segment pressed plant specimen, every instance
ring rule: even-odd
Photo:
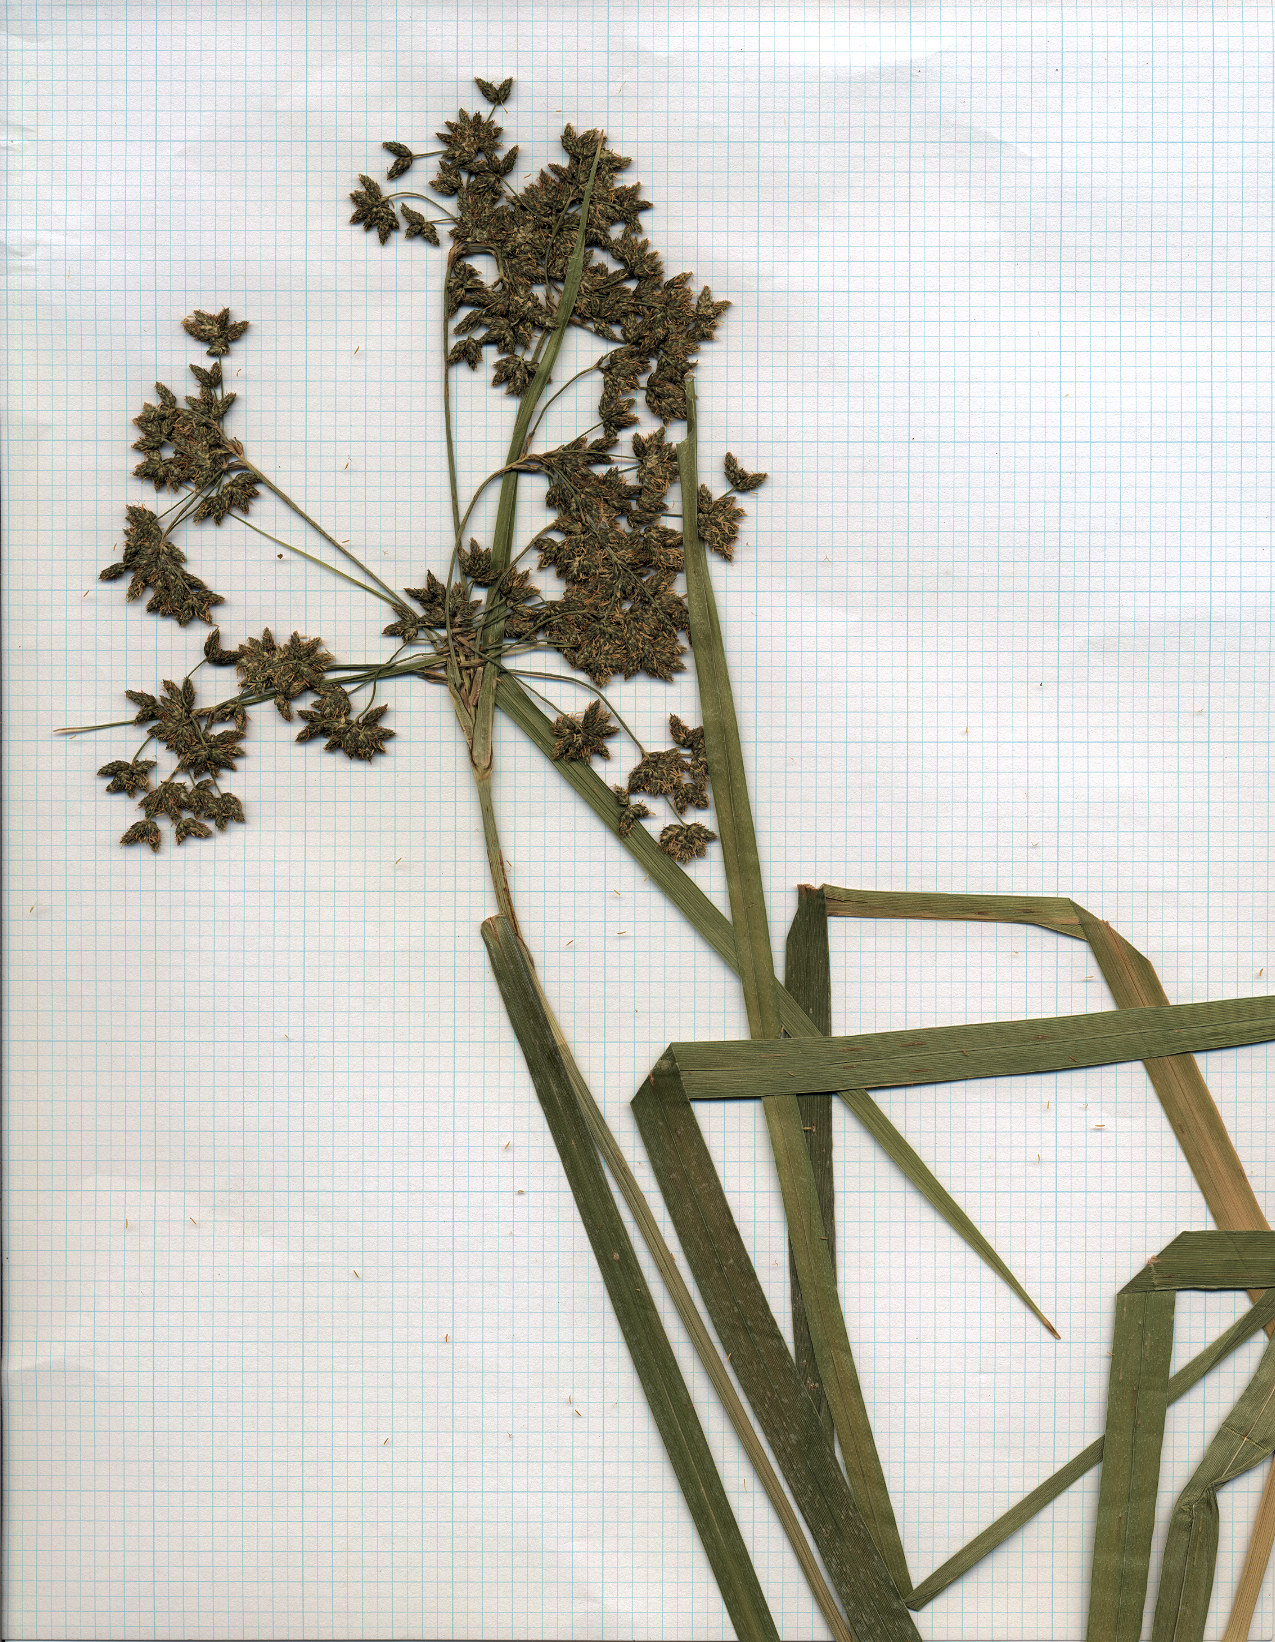
[[[286,495],[236,439],[224,362],[250,329],[227,309],[194,311],[182,322],[208,361],[191,365],[197,392],[180,396],[161,383],[136,419],[137,478],[154,486],[155,506],[129,505],[122,558],[101,572],[158,615],[209,627],[201,657],[182,679],[129,694],[140,742],[98,772],[140,811],[121,834],[125,846],[197,843],[247,818],[228,781],[244,755],[252,710],[271,706],[303,743],[369,763],[392,751],[386,692],[396,680],[427,680],[447,690],[474,783],[496,911],[481,930],[490,962],[648,1404],[739,1636],[777,1637],[773,1618],[615,1197],[623,1198],[710,1379],[781,1521],[832,1634],[863,1639],[916,1637],[917,1610],[1097,1460],[1082,1456],[933,1575],[913,1581],[859,1381],[836,1281],[830,1115],[833,1090],[976,1254],[1052,1329],[1003,1260],[870,1096],[873,1088],[1130,1060],[1144,1060],[1220,1225],[1258,1241],[1186,1264],[1176,1286],[1262,1287],[1272,1251],[1259,1208],[1191,1057],[1194,1051],[1275,1038],[1275,1010],[1265,998],[1171,1007],[1145,958],[1074,902],[801,889],[782,984],[775,973],[760,861],[708,556],[732,560],[744,514],[739,500],[766,480],[726,451],[718,487],[701,474],[693,370],[728,306],[681,272],[670,277],[642,229],[649,204],[600,130],[562,131],[563,158],[515,183],[519,159],[498,121],[513,84],[476,81],[487,107],[445,121],[430,152],[390,140],[386,184],[360,176],[351,221],[389,246],[396,234],[440,249],[444,408],[451,515],[446,552],[397,590]],[[740,978],[752,1042],[669,1046],[633,1101],[644,1143],[714,1328],[709,1327],[557,1023],[520,928],[496,811],[494,729],[497,711],[516,723]],[[828,917],[966,917],[1036,923],[1090,943],[1121,1007],[1092,1015],[852,1039],[832,1037]],[[387,654],[373,661],[340,662],[316,635],[262,633],[230,643],[213,618],[223,599],[187,566],[188,526],[238,517],[253,531],[386,606]],[[693,1117],[694,1099],[761,1099],[788,1227],[793,1285],[792,1347],[771,1313]],[[451,410],[452,372],[485,368],[512,406],[505,460],[467,495]],[[605,693],[615,678],[674,682],[690,647],[699,710],[668,715],[668,746],[644,746]],[[1135,1635],[1142,1611],[1137,1578],[1098,1544],[1090,1636]],[[1163,1406],[1272,1317],[1261,1302],[1172,1384],[1162,1350],[1146,1383]],[[1212,1451],[1174,1530],[1196,1543],[1216,1516],[1216,1488],[1244,1467]],[[552,446],[541,436],[548,407],[579,382],[595,387],[591,425]],[[319,540],[312,553],[260,530],[250,513],[268,490]],[[1121,1362],[1172,1326],[1159,1299],[1121,1312]],[[726,869],[729,917],[705,896],[685,869],[718,846]],[[548,515],[527,542],[516,540],[518,492],[535,482]],[[1150,1553],[1117,1500],[1100,1520],[1123,1523],[1120,1556],[1144,1568]],[[1142,1524],[1158,1471],[1158,1448],[1140,1463]],[[1275,1443],[1258,1423],[1243,1457],[1254,1465]],[[496,492],[487,539],[474,533],[481,499]],[[1108,1632],[1107,1585],[1120,1612]]]

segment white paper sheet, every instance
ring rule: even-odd
[[[390,138],[422,145],[482,76],[517,80],[506,121],[528,166],[553,158],[562,124],[604,125],[647,188],[652,243],[734,304],[698,372],[705,468],[727,450],[765,470],[734,566],[713,566],[751,775],[777,954],[799,883],[1075,895],[1151,955],[1174,1002],[1266,991],[1270,972],[1272,24],[1253,7],[883,8],[629,5],[37,4],[10,8],[7,500],[7,1637],[716,1637],[730,1626],[632,1372],[477,937],[492,904],[467,768],[445,693],[396,686],[389,758],[349,767],[259,714],[237,785],[251,824],[158,857],[115,845],[132,812],[92,772],[132,750],[131,731],[55,740],[55,727],[125,716],[122,691],[184,674],[203,642],[96,580],[135,500],[129,418],[198,356],[179,319],[227,303],[254,326],[232,356],[234,430],[257,462],[396,587],[447,565],[449,518],[438,392],[442,253],[350,228],[346,195]],[[1209,1218],[1141,1068],[884,1096],[887,1108],[1062,1329],[1053,1343],[840,1114],[836,1134],[840,1275],[849,1327],[914,1574],[928,1571],[1102,1430],[1112,1295],[1150,1252]],[[648,1175],[627,1102],[668,1040],[745,1035],[736,983],[508,725],[497,744],[501,812],[516,898],[550,998],[627,1153]],[[1086,949],[1028,929],[834,924],[834,1022],[842,1032],[1111,1006]],[[932,1642],[1065,1642],[1082,1634],[1095,1474],[919,1616]],[[385,655],[381,611],[233,522],[189,534],[191,567],[225,595],[223,633],[320,633],[343,660]],[[783,1636],[826,1635],[791,1553],[667,1304],[668,1324]],[[758,1270],[786,1320],[788,1260],[763,1124],[735,1106],[701,1115]],[[1271,1173],[1267,1049],[1204,1056],[1204,1070],[1262,1199]],[[1256,1359],[1250,1345],[1172,1412],[1162,1481],[1164,1513]],[[510,411],[478,378],[457,383],[461,470],[473,484],[501,461]],[[1219,1636],[1265,1470],[1227,1488],[1212,1631]],[[694,717],[692,679],[621,686],[615,700],[654,746],[670,710]],[[1178,1362],[1238,1314],[1239,1296],[1181,1303]],[[253,522],[313,548],[268,499]],[[719,860],[695,876],[724,905]]]

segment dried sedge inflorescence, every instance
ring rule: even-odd
[[[492,357],[492,383],[514,397],[527,395],[558,310],[590,174],[585,261],[570,324],[608,347],[584,372],[599,382],[593,428],[549,449],[533,449],[534,432],[514,466],[520,474],[542,477],[550,519],[503,571],[475,537],[458,548],[446,580],[431,571],[395,605],[385,636],[450,660],[453,677],[471,678],[491,663],[516,671],[516,657],[534,649],[555,650],[599,692],[616,677],[671,680],[683,669],[688,617],[684,594],[677,449],[669,426],[686,418],[685,378],[727,306],[683,273],[670,277],[640,226],[649,205],[639,185],[621,182],[631,162],[608,147],[601,131],[562,131],[565,162],[548,164],[518,187],[510,179],[519,156],[494,116],[513,91],[509,80],[475,82],[490,107],[442,122],[428,194],[360,177],[351,221],[387,243],[396,232],[437,245],[443,229],[450,241],[443,299],[449,330],[447,369]],[[214,362],[190,367],[200,390],[183,402],[162,383],[137,419],[138,477],[185,497],[169,515],[130,505],[123,560],[102,572],[104,580],[130,575],[129,599],[150,591],[149,611],[208,623],[221,598],[189,571],[173,537],[181,524],[248,513],[264,479],[223,425],[236,396],[225,388],[221,361],[249,327],[222,311],[197,310],[182,323]],[[310,694],[297,738],[366,761],[385,751],[392,732],[382,727],[383,705],[356,712],[349,693],[327,675],[334,661],[319,639],[296,634],[280,645],[269,630],[227,650],[215,629],[201,664],[236,668],[240,695],[189,715],[206,729],[232,716],[241,735],[247,707],[268,699],[288,721],[299,698]],[[646,752],[616,792],[621,836],[653,814],[637,795],[664,799],[678,819],[659,834],[659,847],[683,863],[703,855],[714,834],[685,815],[710,803],[702,734],[672,717],[672,747]],[[725,493],[698,487],[698,535],[721,558],[733,557],[743,513],[735,498],[764,482],[727,454]],[[602,699],[578,714],[560,713],[554,723],[554,759],[609,759],[618,726]],[[104,766],[112,791],[148,797],[152,732],[131,762]],[[397,184],[424,155],[403,142],[387,141],[387,183]],[[202,811],[179,810],[170,791],[163,809],[183,837],[201,836]],[[125,839],[158,845],[157,833],[131,828]],[[638,395],[658,425],[640,429]],[[552,572],[558,587],[538,585],[536,572]]]
[[[444,306],[450,325],[448,364],[478,369],[488,351],[494,356],[491,382],[516,398],[528,392],[544,340],[558,322],[557,295],[565,279],[589,175],[594,177],[585,230],[586,260],[570,324],[611,345],[589,370],[600,378],[594,428],[549,450],[524,449],[516,469],[543,477],[551,519],[529,543],[540,571],[554,571],[562,590],[551,597],[516,560],[502,575],[493,571],[491,552],[474,540],[459,550],[447,583],[430,573],[423,587],[405,590],[420,612],[404,607],[386,634],[447,649],[465,664],[499,661],[533,646],[555,650],[596,687],[639,674],[667,681],[683,670],[688,611],[678,583],[683,570],[682,538],[669,495],[678,486],[678,458],[668,425],[686,418],[685,376],[728,305],[693,287],[689,273],[667,277],[662,259],[639,230],[649,205],[639,185],[620,183],[631,162],[608,147],[601,131],[563,130],[566,163],[550,163],[518,188],[509,180],[516,158],[493,114],[461,111],[435,134],[442,150],[429,186],[449,204],[429,220],[407,202],[429,197],[409,189],[387,193],[369,177],[351,195],[354,223],[377,232],[382,245],[405,223],[408,238],[451,238]],[[652,814],[636,793],[666,798],[678,816],[709,803],[703,746],[677,739],[674,746],[666,752],[645,754],[617,795],[622,836]],[[734,497],[764,482],[727,454],[728,491],[718,497],[701,485],[697,507],[699,535],[720,557],[732,558],[743,514]],[[560,714],[554,724],[554,759],[608,758],[615,727],[601,702],[578,714]],[[712,833],[682,819],[658,840],[667,853],[684,862],[703,854]],[[423,155],[398,141],[383,144],[392,157],[386,181],[398,182]],[[508,101],[513,82],[475,82],[493,110]],[[638,427],[637,395],[660,425],[630,434],[630,451],[621,453],[621,436]],[[500,616],[501,652],[494,656],[483,640],[493,610]],[[496,277],[480,272],[478,259],[495,259]],[[485,613],[473,589],[494,589]]]

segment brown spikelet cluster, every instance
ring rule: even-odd
[[[249,328],[248,321],[231,321],[229,308],[213,314],[198,309],[183,321],[184,330],[207,346],[212,366],[190,365],[200,391],[181,400],[163,383],[154,384],[158,403],[146,402],[134,422],[139,434],[132,447],[142,455],[133,473],[160,491],[188,492],[191,500],[165,523],[151,508],[129,505],[122,558],[101,571],[100,580],[113,581],[130,576],[126,597],[133,601],[149,590],[148,611],[175,619],[182,626],[194,619],[211,622],[210,609],[224,601],[185,567],[185,554],[176,545],[173,535],[185,520],[222,522],[234,511],[246,515],[259,492],[255,472],[246,465],[242,446],[224,432],[223,422],[237,396],[225,389],[221,359]]]

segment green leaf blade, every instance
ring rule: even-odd
[[[545,1013],[526,951],[507,919],[487,919],[482,932],[498,987],[518,1039],[610,1298],[647,1399],[738,1636],[757,1642],[779,1642],[778,1634],[680,1370],[576,1100],[572,1082]]]
[[[1211,1442],[1208,1450],[1176,1501],[1165,1546],[1151,1642],[1202,1642],[1213,1588],[1220,1528],[1219,1489],[1265,1460],[1275,1448],[1275,1344],[1269,1343],[1251,1381]]]
[[[698,535],[698,478],[696,400],[693,378],[685,381],[688,434],[677,446],[682,504],[682,529],[690,635],[696,670],[715,815],[722,844],[732,921],[736,934],[739,972],[752,1036],[766,1038],[778,1036],[780,1027],[764,888],[741,743],[717,608],[704,547]]]
[[[826,904],[822,891],[808,885],[798,885],[798,907],[787,936],[785,951],[785,984],[790,995],[803,1007],[820,1034],[830,1035],[832,1028],[831,968]],[[830,1260],[836,1266],[835,1198],[831,1093],[799,1096],[798,1105],[815,1183]],[[789,1243],[790,1283],[794,1354],[798,1375],[814,1403],[829,1438],[833,1435],[832,1419],[816,1358],[791,1239]]]
[[[772,1094],[818,1092],[828,1089],[905,1087],[1086,1068],[1179,1053],[1238,1047],[1275,1040],[1275,997],[1258,997],[899,1031],[836,1038],[671,1045],[692,1100],[755,1098]]]
[[[1175,1294],[1121,1292],[1117,1299],[1097,1522],[1094,1541],[1086,1642],[1140,1642],[1148,1582],[1172,1349]]]
[[[554,771],[571,786],[701,936],[738,973],[737,945],[732,924],[681,867],[671,860],[639,824],[626,833],[620,830],[620,807],[609,786],[587,765],[551,761],[554,740],[551,720],[539,710],[512,676],[501,677],[497,698],[499,707],[550,761]],[[983,1260],[991,1246],[899,1130],[865,1092],[841,1093],[841,1098],[900,1170]],[[785,987],[775,986],[782,1027],[794,1038],[819,1037],[819,1028]]]

